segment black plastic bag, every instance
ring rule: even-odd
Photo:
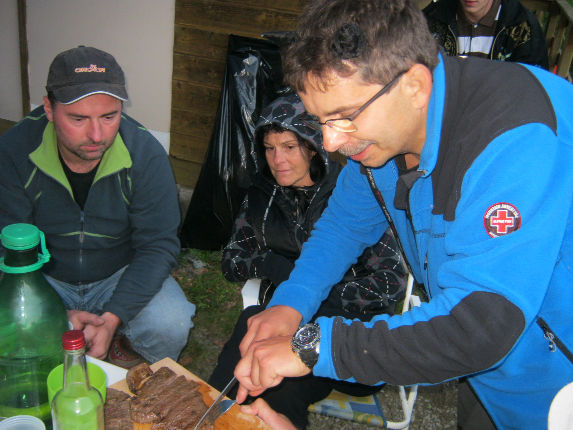
[[[220,103],[209,147],[180,232],[182,247],[209,250],[221,249],[227,242],[231,234],[234,221],[252,177],[258,170],[254,153],[253,140],[254,127],[263,107],[282,94],[288,91],[282,84],[282,73],[279,49],[276,44],[263,40],[230,35],[228,47],[227,62]]]

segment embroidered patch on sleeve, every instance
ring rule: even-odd
[[[484,216],[484,226],[488,235],[491,237],[497,237],[511,233],[519,229],[521,225],[521,215],[514,205],[507,203],[496,203],[487,210]]]

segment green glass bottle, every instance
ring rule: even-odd
[[[51,423],[46,382],[48,373],[62,361],[61,336],[68,328],[68,321],[66,311],[62,301],[40,272],[41,267],[51,258],[46,249],[44,235],[38,228],[31,224],[10,224],[3,228],[0,237],[4,252],[4,257],[0,259],[0,337],[0,416],[31,415],[42,419],[49,427]],[[42,252],[38,254],[38,245]]]
[[[64,366],[63,387],[54,397],[52,403],[52,416],[53,430],[104,430],[104,423],[103,402],[99,391],[90,385],[87,370],[85,354],[85,338],[82,330],[69,330],[62,335],[62,344],[64,351]]]

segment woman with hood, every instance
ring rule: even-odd
[[[329,159],[322,145],[322,134],[304,123],[304,106],[295,93],[277,99],[264,109],[255,129],[255,150],[257,157],[258,172],[254,177],[236,219],[231,238],[223,251],[222,272],[229,281],[245,281],[252,278],[261,278],[259,305],[245,309],[238,320],[233,333],[220,354],[217,365],[208,381],[220,391],[232,377],[235,366],[240,359],[239,345],[246,331],[248,318],[264,309],[276,287],[288,278],[296,260],[315,223],[325,208],[341,168],[340,164]],[[340,316],[368,321],[374,314],[393,313],[396,301],[403,299],[406,277],[402,261],[392,234],[388,230],[376,244],[368,248],[330,293],[315,316]],[[261,395],[274,410],[287,416],[297,428],[306,428],[308,417],[308,406],[326,397],[332,389],[360,396],[375,393],[379,388],[309,376],[286,381],[274,389],[266,391]]]

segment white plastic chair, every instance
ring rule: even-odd
[[[391,429],[408,429],[411,421],[413,410],[417,395],[418,385],[414,385],[408,387],[398,386],[398,389],[403,416],[403,421],[387,421],[384,417],[381,422],[382,427],[385,423],[386,428]],[[260,279],[249,279],[244,285],[241,291],[243,302],[243,308],[258,304],[258,295],[260,287]],[[413,276],[409,273],[406,289],[402,312],[403,313],[416,306],[420,306],[421,302],[420,298],[413,293],[413,288],[414,280]],[[336,392],[334,392],[322,401],[327,401],[332,395],[336,396]],[[371,395],[376,397],[376,394]]]
[[[258,297],[260,288],[260,284],[261,280],[254,278],[246,281],[241,291],[243,303],[243,309],[247,308],[247,307],[259,304]]]
[[[406,429],[409,427],[411,420],[414,406],[417,395],[418,385],[414,385],[409,387],[402,386],[398,386],[403,415],[403,421],[395,422],[388,421],[386,425],[388,429]],[[405,313],[413,307],[420,306],[421,302],[420,298],[417,295],[413,294],[413,288],[414,280],[413,275],[409,272],[402,313]]]

